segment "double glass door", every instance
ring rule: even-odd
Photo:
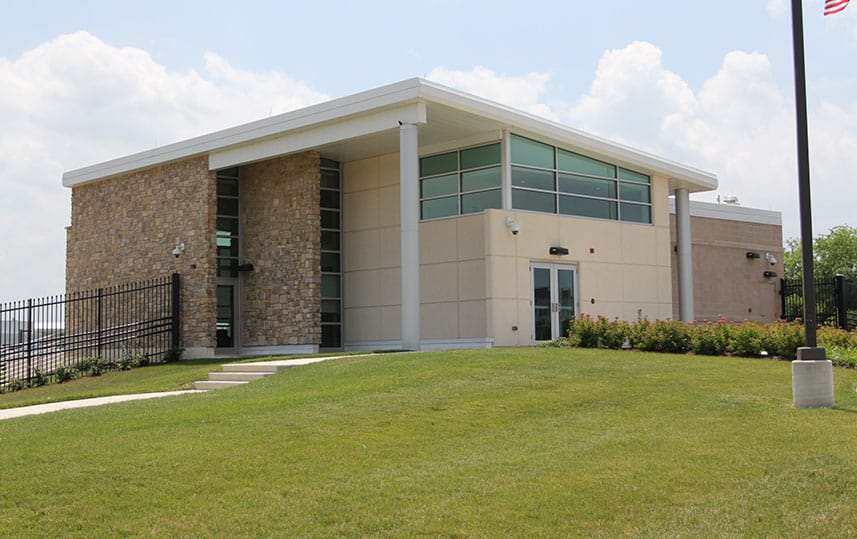
[[[532,284],[533,328],[534,341],[546,341],[565,336],[570,322],[576,314],[577,283],[576,274],[576,266],[561,264],[547,264],[533,263],[531,267]]]

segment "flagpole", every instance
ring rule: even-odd
[[[798,348],[796,361],[792,362],[793,394],[795,407],[833,407],[833,382],[832,363],[826,359],[825,349],[817,347],[817,313],[815,288],[810,185],[808,130],[802,4],[801,0],[792,0],[792,15],[797,133],[798,187],[800,206],[804,322],[807,346]]]

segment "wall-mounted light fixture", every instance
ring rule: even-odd
[[[511,231],[513,235],[517,235],[520,230],[520,225],[516,222],[514,218],[510,217],[506,217],[504,223],[507,228]]]
[[[549,254],[552,255],[568,255],[569,253],[569,249],[563,247],[553,246],[549,248]]]
[[[177,244],[172,251],[172,254],[177,258],[185,252],[185,244],[186,243],[182,242],[178,244]]]
[[[252,263],[245,263],[237,266],[237,271],[242,272],[250,272],[254,271],[254,267]]]
[[[765,278],[772,278],[777,277],[777,273],[774,271],[764,271],[763,274]]]
[[[756,252],[752,252],[748,251],[747,253],[746,251],[746,257],[749,259],[758,259],[760,258],[760,254]]]

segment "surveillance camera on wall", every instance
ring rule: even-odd
[[[513,235],[517,235],[520,230],[520,225],[511,217],[506,217],[505,222],[506,227],[511,231]]]
[[[765,253],[765,258],[767,261],[771,266],[775,266],[777,262],[777,259],[770,253]]]
[[[182,254],[184,253],[185,249],[185,245],[182,241],[182,243],[176,245],[172,252],[173,255],[177,258]]]

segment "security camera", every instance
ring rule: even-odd
[[[772,266],[776,266],[777,260],[771,253],[766,253],[765,256],[766,261]]]
[[[505,222],[506,227],[509,228],[513,235],[517,235],[520,230],[520,225],[511,217],[506,217]]]
[[[172,253],[177,259],[185,250],[185,245],[182,241],[182,243],[176,245],[172,252]]]

